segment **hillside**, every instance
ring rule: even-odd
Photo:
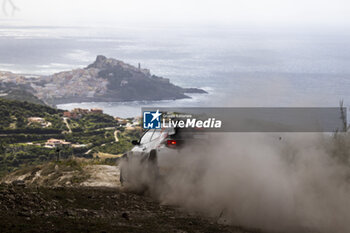
[[[63,110],[59,110],[48,106],[19,101],[3,99],[0,98],[0,116],[2,120],[0,122],[0,176],[19,168],[42,163],[58,159],[64,159],[72,157],[83,157],[93,159],[95,153],[103,152],[107,152],[114,155],[118,155],[126,151],[132,147],[131,140],[138,138],[141,132],[136,130],[126,130],[111,116],[101,113],[88,112],[76,118],[67,118],[63,117]],[[47,144],[49,139],[57,140],[58,145]],[[114,161],[119,157],[105,159],[107,163]],[[116,142],[115,135],[118,135],[119,141]]]
[[[4,85],[13,87],[20,87],[33,95],[40,100],[51,105],[76,102],[107,102],[130,101],[157,100],[168,100],[190,98],[186,93],[206,93],[204,90],[196,88],[182,88],[171,83],[169,79],[154,75],[147,69],[138,68],[115,59],[99,55],[93,63],[84,68],[61,72],[56,74],[35,78],[28,78],[8,72],[0,72],[0,79]]]
[[[52,120],[56,117],[57,119],[58,114],[63,112],[63,111],[48,106],[37,104],[32,103],[25,101],[9,100],[0,98],[0,115],[1,119],[0,124],[0,131],[8,129],[9,130],[14,129],[12,130],[18,129],[33,128],[33,126],[29,126],[27,118],[32,117],[39,117],[46,118]],[[63,126],[63,124],[57,123],[48,128],[54,128],[61,129]]]
[[[41,164],[24,167],[13,172],[0,179],[0,181],[9,184],[18,181],[23,181],[24,184],[30,186],[60,187],[64,186],[71,187],[120,187],[121,185],[119,179],[119,167],[105,164],[101,164],[101,161],[82,158],[76,158],[74,159],[69,159],[58,161],[45,162]]]
[[[12,100],[25,101],[31,103],[43,105],[47,105],[44,102],[31,93],[25,90],[19,89],[10,89],[5,92],[2,93],[4,94],[0,97],[5,99]]]
[[[35,82],[37,80],[33,78],[26,78],[20,75],[9,72],[1,72],[0,70],[0,97],[6,99],[13,100],[24,101],[37,104],[45,105],[44,101],[40,100],[39,98],[34,95],[35,91],[30,84],[31,82]]]
[[[63,72],[47,77],[47,82],[50,84],[48,88],[46,84],[44,87],[36,86],[37,95],[43,98],[47,103],[55,104],[73,102],[97,102],[104,101],[108,102],[121,101],[150,100],[179,99],[190,97],[184,94],[187,92],[196,93],[206,93],[202,90],[193,88],[189,89],[182,88],[171,83],[169,79],[162,78],[151,74],[149,70],[135,67],[118,60],[105,57],[101,55],[97,57],[95,62],[83,69],[79,69],[71,71]],[[54,85],[58,91],[54,92],[50,91]]]

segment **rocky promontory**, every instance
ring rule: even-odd
[[[51,105],[76,102],[109,102],[132,101],[157,100],[166,100],[190,98],[186,93],[206,93],[204,90],[196,88],[183,88],[171,83],[169,79],[150,74],[150,70],[137,67],[127,64],[122,61],[99,55],[94,62],[86,67],[35,78],[25,78],[15,74],[7,72],[0,73],[0,78],[3,83],[11,83],[17,85],[17,88],[25,89],[39,99]]]

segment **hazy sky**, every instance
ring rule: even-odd
[[[52,0],[11,0],[21,9],[13,17],[5,16],[3,11],[0,14],[0,20],[5,21],[22,21],[37,24],[72,25],[81,24],[108,23],[119,26],[152,24],[159,25],[166,25],[172,23],[176,23],[180,25],[189,24],[218,24],[244,24],[267,25],[276,25],[293,24],[297,25],[338,26],[350,25],[350,0],[170,0]],[[7,4],[9,13],[11,7]],[[7,0],[0,0],[2,2]]]

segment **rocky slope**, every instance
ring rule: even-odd
[[[182,232],[233,232],[237,233],[260,232],[243,230],[242,228],[218,224],[215,219],[204,218],[196,214],[190,214],[172,206],[162,205],[149,197],[119,189],[82,187],[78,188],[59,187],[55,188],[41,187],[27,187],[19,183],[12,185],[0,184],[0,226],[1,232],[78,232]]]
[[[143,193],[136,193],[120,186],[118,181],[119,171],[117,166],[96,165],[82,166],[72,163],[50,163],[35,167],[27,167],[10,174],[0,182],[0,226],[1,232],[133,232],[219,232],[252,233],[261,231],[243,229],[239,227],[224,225],[220,216],[211,218],[202,216],[198,213],[190,213],[176,207],[159,203],[155,197],[151,197]]]
[[[27,102],[45,105],[45,103],[33,94],[33,93],[37,92],[31,87],[30,83],[36,80],[32,79],[28,79],[20,75],[9,72],[1,72],[0,70],[0,97],[3,98],[11,100],[27,101]]]
[[[62,187],[110,187],[116,188],[121,187],[119,166],[102,165],[98,164],[92,164],[88,162],[90,160],[80,159],[70,160],[56,162],[50,162],[35,166],[20,169],[7,175],[1,179],[1,182],[8,184],[19,181],[28,186]]]

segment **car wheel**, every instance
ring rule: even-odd
[[[152,150],[151,152],[150,150],[150,154],[148,160],[149,163],[157,164],[157,155],[156,150]]]
[[[151,180],[151,181],[155,181],[158,177],[158,170],[157,155],[156,150],[152,150],[149,155],[148,160],[148,161],[147,167],[149,176]]]
[[[125,180],[124,177],[124,171],[123,167],[120,167],[120,181],[121,185],[124,185]]]
[[[121,185],[124,185],[127,180],[126,177],[127,179],[127,156],[126,154],[122,156],[123,161],[121,162],[120,169],[120,179]]]

